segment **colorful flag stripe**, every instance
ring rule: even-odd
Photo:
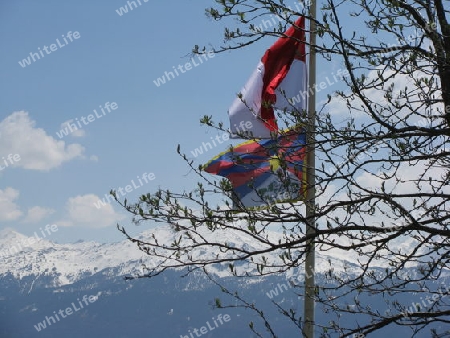
[[[245,206],[253,207],[267,205],[274,202],[278,202],[286,200],[299,200],[304,198],[305,186],[306,135],[303,128],[298,131],[289,131],[281,135],[276,139],[269,139],[249,141],[240,144],[227,151],[220,154],[214,158],[203,167],[206,172],[227,178],[233,186],[233,190]]]

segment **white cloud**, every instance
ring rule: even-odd
[[[396,173],[395,177],[387,179],[383,179],[383,175],[378,174],[377,176],[371,173],[365,172],[356,178],[356,182],[362,187],[369,190],[380,192],[382,183],[385,182],[385,188],[387,192],[391,192],[395,194],[404,194],[422,192],[428,192],[432,193],[439,189],[444,193],[450,192],[450,187],[446,186],[440,188],[438,180],[445,176],[446,172],[445,168],[437,166],[433,166],[429,167],[430,163],[426,163],[425,160],[413,165],[402,163]],[[393,172],[386,172],[387,177],[391,176]],[[419,180],[420,180],[419,190],[416,185]],[[430,176],[433,180],[427,180]],[[422,174],[424,177],[420,179]]]
[[[0,190],[0,221],[10,221],[15,220],[22,216],[22,212],[19,207],[14,201],[19,197],[19,191],[15,189],[9,187],[3,190]]]
[[[78,226],[94,228],[101,228],[111,226],[116,224],[116,222],[123,220],[125,216],[114,211],[113,207],[109,204],[106,204],[99,208],[94,205],[99,202],[99,197],[93,194],[88,194],[86,195],[73,197],[68,200],[65,207],[67,214],[65,218],[57,223],[58,225],[65,226]]]
[[[36,223],[40,221],[46,217],[54,213],[56,211],[55,210],[38,206],[34,206],[34,207],[28,209],[27,215],[23,221],[25,223]]]
[[[368,189],[366,190],[372,191],[381,192],[381,188],[384,181],[388,186],[388,190],[392,185],[392,188],[395,184],[395,181],[391,179],[390,180],[386,180],[382,178],[382,174],[378,173],[378,175],[369,172],[365,172],[360,175],[361,176],[356,177],[356,183],[363,188]],[[388,175],[391,173],[387,172],[385,173]],[[358,191],[360,190],[355,188],[356,189],[353,190]]]
[[[369,87],[363,91],[363,95],[370,99],[372,108],[381,110],[385,107],[392,106],[385,96],[388,89],[391,85],[393,86],[392,93],[393,98],[396,98],[400,105],[407,102],[400,93],[406,88],[410,88],[409,96],[410,102],[417,101],[411,104],[413,107],[418,109],[420,113],[424,113],[423,108],[421,103],[423,100],[415,90],[417,86],[413,83],[412,76],[417,79],[420,78],[431,78],[425,71],[417,70],[412,75],[399,73],[391,69],[384,70],[385,66],[380,66],[376,69],[372,70],[367,73],[365,83]],[[334,116],[351,116],[355,118],[367,117],[364,103],[355,94],[349,99],[353,108],[348,108],[347,101],[336,95],[335,95],[327,105],[327,111]],[[401,108],[396,114],[397,119],[402,119],[411,115],[411,110],[407,108]],[[381,87],[381,81],[378,73],[382,73],[385,81]],[[441,105],[437,104],[431,107],[435,109]],[[351,92],[347,89],[345,92],[349,96]],[[417,120],[417,116],[413,114],[413,120]],[[377,84],[376,88],[372,87],[375,81]],[[423,90],[427,90],[425,87]]]
[[[41,128],[35,128],[36,122],[30,119],[27,112],[22,111],[13,113],[0,122],[0,135],[1,139],[0,146],[0,156],[5,156],[9,154],[19,154],[20,160],[13,163],[11,166],[19,167],[32,170],[49,170],[59,166],[64,162],[83,157],[84,148],[79,144],[71,144],[66,146],[65,142],[60,140],[59,141],[50,136]]]
[[[62,129],[68,128],[70,123],[74,124],[76,129],[72,130],[74,131],[70,133],[70,136],[77,137],[84,137],[86,134],[85,130],[78,128],[76,128],[76,124],[72,123],[75,121],[72,119],[69,120],[64,122],[63,122],[60,127]]]

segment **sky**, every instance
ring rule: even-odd
[[[199,124],[200,117],[211,114],[214,120],[228,123],[227,111],[234,98],[246,81],[264,52],[275,40],[269,37],[244,49],[209,55],[200,62],[196,57],[191,61],[189,54],[194,46],[219,46],[223,41],[223,29],[233,21],[216,22],[206,17],[203,10],[213,3],[207,0],[158,2],[144,2],[126,13],[120,9],[128,4],[124,0],[65,2],[51,0],[43,2],[21,1],[0,3],[0,39],[3,51],[0,56],[0,177],[0,229],[10,228],[30,236],[49,225],[57,224],[58,230],[51,233],[48,238],[56,242],[74,242],[81,239],[105,242],[122,240],[124,236],[116,230],[116,223],[131,225],[131,216],[114,203],[97,204],[112,189],[121,188],[129,202],[137,199],[139,195],[162,188],[178,191],[193,189],[199,179],[176,152],[177,145],[198,164],[204,163],[228,148],[228,142],[195,157],[191,152],[221,133]],[[333,62],[322,67],[319,60],[319,79],[329,76],[340,67]],[[191,69],[176,73],[170,81],[161,82],[157,79],[187,63],[191,63]],[[325,97],[325,91],[318,94],[319,100]]]

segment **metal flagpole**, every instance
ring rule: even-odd
[[[311,0],[310,5],[309,14],[311,18],[310,23],[310,27],[309,70],[308,93],[309,93],[308,102],[307,151],[307,177],[306,216],[307,220],[306,229],[306,235],[310,235],[314,234],[316,230],[315,207],[315,116],[315,92],[314,87],[316,80],[316,54],[313,47],[316,43],[316,26],[315,22],[316,14],[316,0]],[[315,303],[314,299],[315,293],[315,244],[313,239],[307,242],[305,265],[305,285],[304,308],[304,317],[303,336],[307,338],[314,338]]]

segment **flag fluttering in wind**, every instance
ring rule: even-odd
[[[281,202],[303,200],[306,189],[305,183],[306,159],[306,136],[304,128],[299,127],[282,133],[277,139],[271,139],[253,140],[242,143],[219,155],[203,166],[204,171],[227,178],[231,183],[235,195],[240,201],[244,207],[262,207]]]
[[[265,53],[254,72],[231,106],[228,112],[230,120],[230,130],[233,137],[240,137],[239,134],[248,134],[256,138],[271,138],[271,132],[276,132],[278,128],[275,116],[274,109],[293,111],[293,110],[302,111],[306,109],[306,101],[305,97],[307,84],[305,45],[304,17],[300,17],[285,33],[285,36],[279,38]]]

